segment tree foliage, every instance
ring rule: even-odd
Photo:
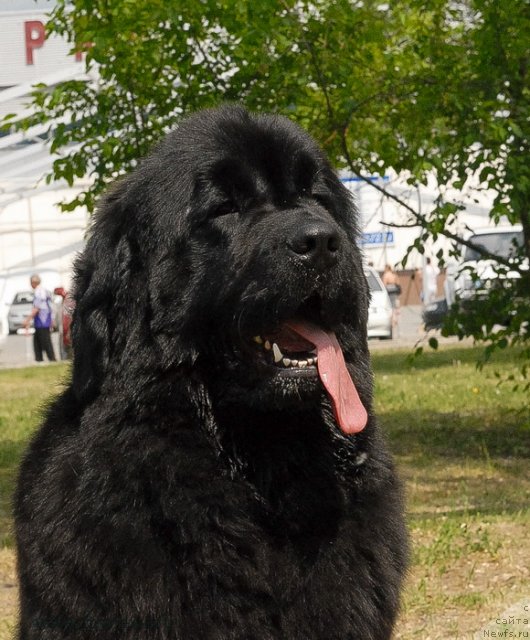
[[[519,271],[514,290],[497,292],[490,301],[500,316],[512,319],[509,326],[496,334],[490,307],[471,314],[458,307],[444,330],[486,339],[498,346],[520,342],[529,345],[524,323],[530,319],[530,280],[528,268],[530,253],[529,73],[530,6],[527,0],[431,0],[400,0],[386,4],[371,0],[199,0],[59,0],[48,24],[48,32],[66,36],[75,50],[86,50],[86,68],[93,81],[67,81],[51,88],[39,87],[34,94],[35,115],[15,123],[24,129],[38,122],[54,123],[50,138],[52,152],[59,153],[48,180],[66,179],[71,185],[77,176],[91,175],[93,184],[64,208],[86,205],[92,211],[96,198],[108,181],[129,169],[168,130],[186,113],[227,101],[244,102],[250,109],[282,112],[299,122],[315,136],[338,167],[346,167],[360,176],[392,170],[406,173],[411,184],[424,183],[434,174],[441,196],[431,211],[420,211],[406,201],[400,203],[408,215],[404,225],[418,227],[416,247],[422,252],[425,241],[445,236],[453,242],[455,256],[463,242],[454,229],[463,205],[447,198],[448,188],[493,189],[496,195],[490,217],[496,222],[506,219],[523,225],[524,242],[513,261],[498,268]]]

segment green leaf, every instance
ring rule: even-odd
[[[428,342],[430,347],[434,350],[438,349],[439,344],[437,339],[434,337],[430,337]]]

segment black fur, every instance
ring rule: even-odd
[[[235,106],[200,113],[183,122],[137,170],[114,186],[98,208],[88,245],[76,264],[75,356],[71,383],[51,407],[22,464],[15,503],[21,602],[20,640],[46,640],[270,640],[390,639],[406,564],[407,548],[400,486],[372,412],[372,380],[366,333],[368,292],[357,244],[356,212],[348,194],[311,138],[284,117],[252,115]],[[266,333],[294,315],[306,315],[336,333],[370,420],[364,432],[346,437],[335,424],[326,394],[316,375],[283,375],[256,356],[251,336]],[[332,240],[315,256],[307,240],[316,235]]]

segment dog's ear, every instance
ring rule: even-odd
[[[130,267],[131,253],[127,235],[122,232],[127,214],[122,196],[123,190],[122,185],[118,185],[103,201],[101,206],[95,216],[85,250],[78,258],[75,265],[75,291],[74,296],[76,303],[72,327],[72,338],[74,358],[73,365],[73,387],[78,399],[85,401],[90,400],[98,391],[107,372],[111,355],[116,346],[113,340],[114,327],[120,323],[120,302],[127,291],[128,279],[127,274]]]

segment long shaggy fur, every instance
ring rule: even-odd
[[[368,293],[357,242],[356,212],[348,194],[311,138],[284,117],[252,115],[237,106],[198,113],[181,124],[132,174],[116,184],[101,202],[86,248],[76,263],[73,373],[70,383],[49,410],[22,463],[15,503],[21,606],[19,640],[384,640],[391,637],[407,555],[401,491],[390,458],[372,412],[372,380],[366,333]],[[303,313],[336,334],[370,421],[358,435],[347,436],[337,428],[326,393],[316,375],[281,375],[257,357],[251,338],[278,327],[281,322]],[[313,228],[328,230],[335,240],[329,264],[308,261],[300,244]]]

